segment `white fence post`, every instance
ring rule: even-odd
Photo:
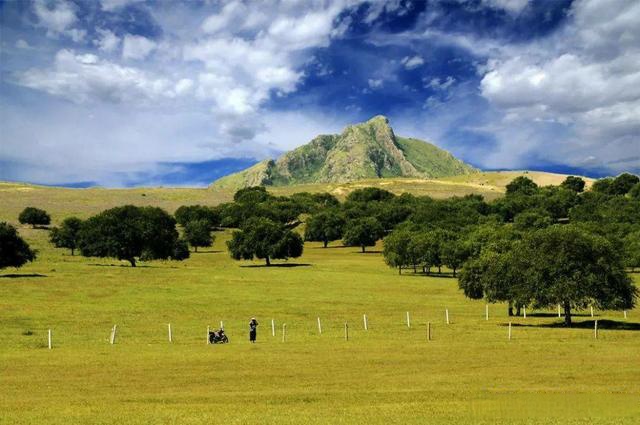
[[[275,336],[275,324],[274,319],[271,319],[272,336]]]
[[[172,341],[172,330],[170,322],[168,325],[168,337],[170,344]]]
[[[489,306],[487,303],[485,306],[485,320],[489,321]]]
[[[348,324],[346,321],[344,325],[345,335],[345,340],[348,341],[349,337],[348,328]]]
[[[406,317],[407,327],[409,328],[411,327],[410,322],[410,315],[408,311],[406,313]]]
[[[527,306],[523,306],[523,312],[525,320],[527,318],[526,307]]]
[[[557,306],[557,310],[558,318],[562,317],[561,316],[561,307],[559,303]]]
[[[52,332],[50,328],[48,331],[48,349],[51,350],[52,348]]]
[[[364,330],[368,330],[368,322],[366,314],[363,314],[363,320]]]
[[[318,330],[320,335],[322,334],[322,330],[320,317],[317,317],[317,322]]]
[[[508,339],[511,340],[512,334],[512,324],[513,323],[509,322],[508,327]]]
[[[445,308],[445,313],[446,323],[447,325],[450,324],[449,316],[449,312],[448,307],[446,310]]]
[[[220,321],[220,329],[224,330],[224,325],[223,321]]]
[[[597,339],[598,337],[598,320],[595,320],[594,325],[594,338]]]
[[[209,345],[210,343],[210,336],[209,338],[210,332],[210,326],[207,326],[207,327],[206,344]]]
[[[112,329],[110,344],[111,342],[111,345],[115,344],[117,329],[117,325],[114,325]]]
[[[283,324],[282,333],[282,342],[284,343],[286,340],[286,324],[287,323]]]

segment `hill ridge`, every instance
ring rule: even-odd
[[[478,170],[458,159],[450,153],[430,143],[414,138],[396,136],[386,116],[377,115],[365,122],[347,126],[341,134],[330,134],[318,135],[306,144],[285,153],[276,159],[264,160],[240,172],[220,178],[213,183],[212,187],[238,188],[257,185],[272,186],[280,186],[311,183],[344,183],[364,179],[394,177],[435,178],[477,173]]]

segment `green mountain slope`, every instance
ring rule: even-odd
[[[457,159],[449,153],[431,144],[412,138],[396,137],[385,116],[377,116],[366,122],[348,127],[339,135],[322,135],[315,138],[309,143],[286,153],[276,160],[263,161],[241,172],[224,177],[213,183],[213,187],[222,188],[238,188],[256,185],[283,186],[297,184],[322,183],[342,183],[365,179],[398,177],[435,178],[475,173],[479,171]]]

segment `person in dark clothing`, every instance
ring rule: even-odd
[[[250,331],[249,334],[249,338],[251,343],[255,343],[257,334],[257,329],[258,323],[256,319],[252,318],[249,324]]]

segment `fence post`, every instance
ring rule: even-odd
[[[169,322],[168,327],[168,337],[170,344],[172,341],[172,332],[171,325]]]
[[[411,327],[410,322],[410,315],[408,311],[406,313],[406,317],[407,327],[409,328]]]
[[[272,336],[274,337],[275,335],[275,324],[274,319],[271,319]]]
[[[624,319],[627,319],[627,311],[625,310],[623,311],[624,317]]]
[[[598,320],[595,320],[594,325],[594,339],[597,339],[598,337]]]
[[[431,341],[431,323],[429,322],[427,322],[427,341]]]
[[[220,322],[220,329],[224,330],[224,325],[222,319]]]
[[[52,332],[50,328],[48,331],[48,349],[51,350],[52,348]]]
[[[489,321],[489,306],[487,303],[485,306],[485,320]]]
[[[527,306],[523,306],[523,314],[525,319],[527,318],[526,307]]]
[[[286,339],[286,324],[287,323],[283,324],[282,335],[282,342],[284,343]]]
[[[445,313],[446,323],[447,325],[450,324],[449,316],[449,312],[448,307],[446,310],[445,308]]]
[[[364,330],[368,330],[368,323],[366,314],[363,314],[363,318]]]
[[[508,339],[511,340],[512,334],[512,322],[509,322],[508,327]]]
[[[557,310],[558,318],[562,317],[561,316],[561,307],[559,303],[557,306]]]
[[[207,326],[207,327],[206,344],[209,345],[210,343],[209,334],[210,336],[210,326]]]
[[[117,325],[114,325],[112,331],[111,337],[111,341],[110,342],[112,346],[114,344],[116,339]]]
[[[346,321],[344,326],[345,332],[345,340],[348,341],[349,337],[348,328],[348,324]]]
[[[317,321],[318,329],[320,335],[322,334],[322,330],[320,317],[317,317]]]

